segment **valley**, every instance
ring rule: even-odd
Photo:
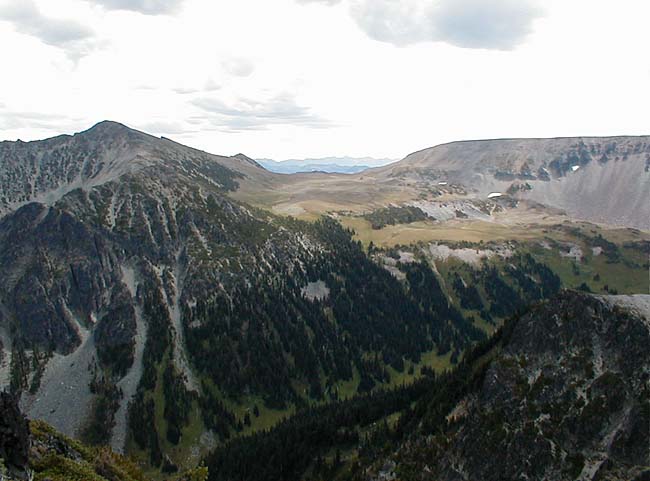
[[[469,350],[455,370],[442,375],[429,374],[411,387],[377,393],[370,398],[361,398],[306,412],[279,425],[276,429],[245,440],[235,441],[215,451],[207,460],[215,479],[306,479],[373,480],[396,479],[412,480],[455,479],[515,479],[523,474],[542,479],[576,479],[596,475],[606,479],[643,479],[648,465],[644,447],[648,441],[647,383],[643,382],[648,353],[642,342],[648,338],[648,295],[598,297],[566,291],[552,301],[540,303],[523,315],[510,319],[492,337]],[[261,452],[264,459],[287,459],[283,465],[255,461]],[[593,438],[595,431],[606,436]]]
[[[564,373],[548,368],[524,332],[556,328],[547,323],[549,316],[565,316],[557,337],[568,336],[570,323],[601,323],[636,305],[623,326],[642,367],[647,365],[642,346],[647,333],[650,244],[650,137],[631,137],[457,142],[414,153],[399,162],[353,174],[274,174],[243,154],[230,157],[209,154],[111,122],[103,122],[84,132],[33,142],[0,142],[0,382],[19,398],[26,416],[46,422],[65,435],[128,455],[154,480],[206,463],[212,479],[396,479],[456,479],[459,464],[482,470],[463,450],[498,421],[480,415],[482,410],[516,409],[527,442],[544,444],[530,432],[531,424],[562,450],[545,451],[541,468],[562,480],[561,460],[569,456],[586,469],[600,469],[608,458],[615,472],[641,473],[643,455],[631,450],[629,459],[614,448],[590,445],[592,437],[575,404],[568,425],[585,429],[583,444],[571,445],[561,433],[547,433],[543,416],[556,416],[567,387],[558,388],[541,401],[533,380],[524,388],[521,380],[547,371],[548,378],[561,379]],[[623,444],[648,437],[631,429],[629,419],[645,419],[643,380],[618,358],[609,324],[598,325],[600,339],[570,338],[598,368],[580,391],[624,384],[626,397],[610,409],[623,420],[607,431]],[[579,385],[582,381],[571,357],[556,344],[546,346],[543,360],[558,355]],[[511,404],[488,382],[491,375],[510,376]],[[430,464],[446,448],[459,460]],[[534,407],[537,420],[517,402],[524,396]],[[287,459],[277,471],[268,460]],[[494,442],[512,443],[509,431]],[[478,434],[459,421],[465,414]],[[603,201],[602,192],[609,192],[616,201]],[[609,379],[600,361],[618,377]],[[600,321],[584,312],[603,312]],[[611,349],[602,360],[596,349]],[[511,373],[514,358],[521,369]]]

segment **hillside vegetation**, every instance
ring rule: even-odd
[[[267,432],[228,443],[207,458],[212,480],[388,480],[453,480],[468,473],[470,479],[504,480],[521,478],[572,480],[584,472],[599,473],[603,480],[643,480],[650,470],[650,459],[646,447],[650,439],[647,383],[643,382],[648,359],[650,296],[597,298],[587,294],[564,291],[555,299],[537,304],[527,312],[509,319],[491,338],[468,350],[457,367],[442,376],[430,374],[411,386],[357,398],[300,413]]]

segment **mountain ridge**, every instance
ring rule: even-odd
[[[313,172],[336,173],[354,174],[375,167],[379,167],[396,161],[396,159],[380,159],[369,157],[325,157],[321,158],[291,159],[279,161],[271,159],[258,159],[258,162],[268,169],[274,172],[287,174],[303,172]]]
[[[107,184],[123,176],[138,175],[151,168],[163,169],[167,174],[200,182],[217,182],[220,174],[231,177],[228,188],[234,188],[232,177],[251,177],[262,183],[264,177],[273,176],[259,166],[238,158],[214,155],[178,143],[168,139],[155,137],[112,121],[103,121],[82,132],[31,142],[3,142],[0,146],[0,173],[5,181],[1,185],[3,196],[0,208],[0,215],[32,200],[51,204],[76,188],[90,189],[96,186]],[[222,172],[210,172],[216,168]]]
[[[184,468],[227,439],[270,427],[294,411],[418,379],[429,369],[443,369],[457,363],[464,350],[492,332],[501,321],[531,303],[549,297],[565,284],[599,292],[638,292],[648,241],[640,232],[608,232],[596,226],[547,222],[538,239],[461,242],[443,246],[411,240],[382,246],[359,242],[356,231],[343,227],[344,211],[390,206],[358,220],[373,223],[379,231],[419,220],[426,228],[491,222],[516,210],[516,199],[482,201],[469,185],[439,186],[435,172],[404,176],[299,174],[286,176],[269,173],[242,153],[232,157],[216,156],[107,121],[84,132],[28,144],[20,142],[0,144],[0,208],[0,317],[0,380],[19,395],[26,413],[51,423],[61,432],[132,454],[154,469],[173,462]],[[318,217],[307,220],[277,214],[276,205],[300,205],[304,198],[317,206]],[[638,156],[607,166],[636,166]]]
[[[319,214],[349,206],[361,212],[391,204],[413,203],[427,196],[452,193],[458,199],[485,199],[487,195],[496,192],[566,211],[570,217],[614,225],[623,225],[650,230],[650,209],[643,200],[650,195],[650,136],[568,137],[530,139],[495,139],[459,141],[442,144],[412,153],[398,162],[352,174],[300,173],[287,176],[270,172],[242,153],[231,157],[210,154],[169,140],[148,135],[112,121],[105,121],[73,136],[59,136],[41,141],[21,142],[6,141],[0,144],[0,172],[7,181],[2,187],[4,195],[0,202],[0,216],[31,199],[51,203],[76,187],[88,187],[109,181],[133,170],[139,172],[154,165],[170,169],[172,160],[177,167],[173,174],[199,178],[216,165],[235,171],[238,179],[229,191],[234,198],[278,213]],[[88,137],[91,144],[101,144],[101,138],[109,138],[112,131],[131,139],[132,149],[119,165],[97,165],[97,159],[86,159],[76,167],[79,178],[59,179],[54,171],[59,165],[41,165],[41,159],[26,159],[13,166],[7,152],[28,152],[52,144],[83,143]],[[604,202],[602,191],[630,190],[616,197],[616,204]],[[457,184],[458,189],[450,190],[446,184]],[[189,159],[184,165],[182,157]]]

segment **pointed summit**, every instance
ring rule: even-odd
[[[126,135],[145,138],[147,134],[131,128],[121,123],[115,121],[105,120],[96,124],[89,129],[78,133],[77,135],[89,135],[115,138]]]
[[[258,162],[242,153],[237,154],[232,157],[248,163],[256,167],[262,168],[263,169],[264,167],[258,163]]]

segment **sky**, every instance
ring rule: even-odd
[[[32,140],[85,130],[101,120],[111,120],[217,154],[230,155],[241,152],[252,157],[277,159],[336,156],[401,158],[411,152],[449,141],[483,138],[650,134],[650,3],[646,0],[111,0],[0,0],[0,140]]]

